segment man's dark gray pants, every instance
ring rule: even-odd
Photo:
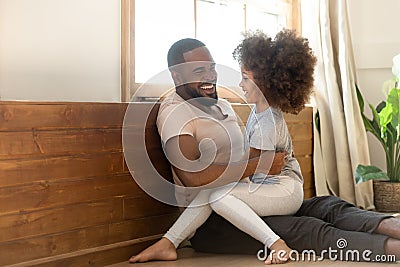
[[[342,249],[343,253],[350,250],[357,250],[361,253],[369,249],[373,253],[368,257],[373,258],[377,255],[385,255],[384,246],[388,236],[373,233],[383,219],[392,217],[380,213],[362,210],[343,200],[337,197],[331,196],[322,196],[305,200],[297,213],[292,216],[271,216],[262,218],[271,228],[277,234],[285,241],[290,248],[300,252],[304,250],[313,250],[319,255],[325,250],[333,250],[338,249],[337,245],[338,239],[345,239],[348,245]],[[256,255],[259,250],[264,249],[263,244],[238,229],[219,215],[213,212],[207,221],[199,228],[191,239],[192,246],[196,251],[212,253],[243,254],[249,254]],[[322,254],[327,258],[329,255]]]

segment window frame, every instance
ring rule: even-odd
[[[135,82],[135,0],[121,0],[121,102],[129,102],[136,90],[143,84]],[[288,28],[295,29],[301,35],[301,21],[300,0],[280,0],[289,6],[289,10],[287,18],[287,22]],[[196,36],[197,32],[196,0],[193,0],[194,4],[195,34]]]

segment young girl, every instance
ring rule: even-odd
[[[256,156],[267,150],[283,151],[287,153],[287,158],[284,167],[279,175],[271,176],[258,173],[251,176],[249,183],[241,181],[231,190],[226,190],[231,184],[221,188],[201,191],[190,204],[160,241],[130,259],[130,262],[141,262],[151,260],[173,260],[177,258],[176,249],[181,242],[189,237],[206,221],[213,210],[237,227],[261,242],[272,251],[265,264],[287,262],[291,250],[282,239],[273,232],[259,216],[284,215],[295,214],[303,201],[302,176],[298,162],[294,157],[291,139],[281,111],[297,113],[303,108],[308,99],[312,89],[313,81],[313,69],[316,61],[305,39],[296,36],[294,31],[286,31],[279,32],[274,40],[259,32],[247,36],[235,50],[234,55],[241,65],[242,73],[241,85],[248,103],[255,104],[247,123],[245,133],[245,148],[249,150],[250,157]]]

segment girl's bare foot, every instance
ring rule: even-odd
[[[177,254],[175,246],[166,238],[163,237],[163,238],[141,252],[137,255],[131,257],[129,260],[130,263],[143,262],[145,262],[155,260],[169,261],[176,260],[177,258]]]
[[[270,254],[265,262],[265,264],[269,265],[272,264],[280,264],[288,262],[290,258],[290,254],[292,250],[290,249],[282,239],[278,239],[276,242],[271,245],[270,250],[271,250]]]

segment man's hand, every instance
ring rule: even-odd
[[[284,166],[286,162],[286,159],[287,153],[283,152],[276,152],[271,166],[270,170],[268,174],[271,175],[277,175],[281,173],[281,171]]]

